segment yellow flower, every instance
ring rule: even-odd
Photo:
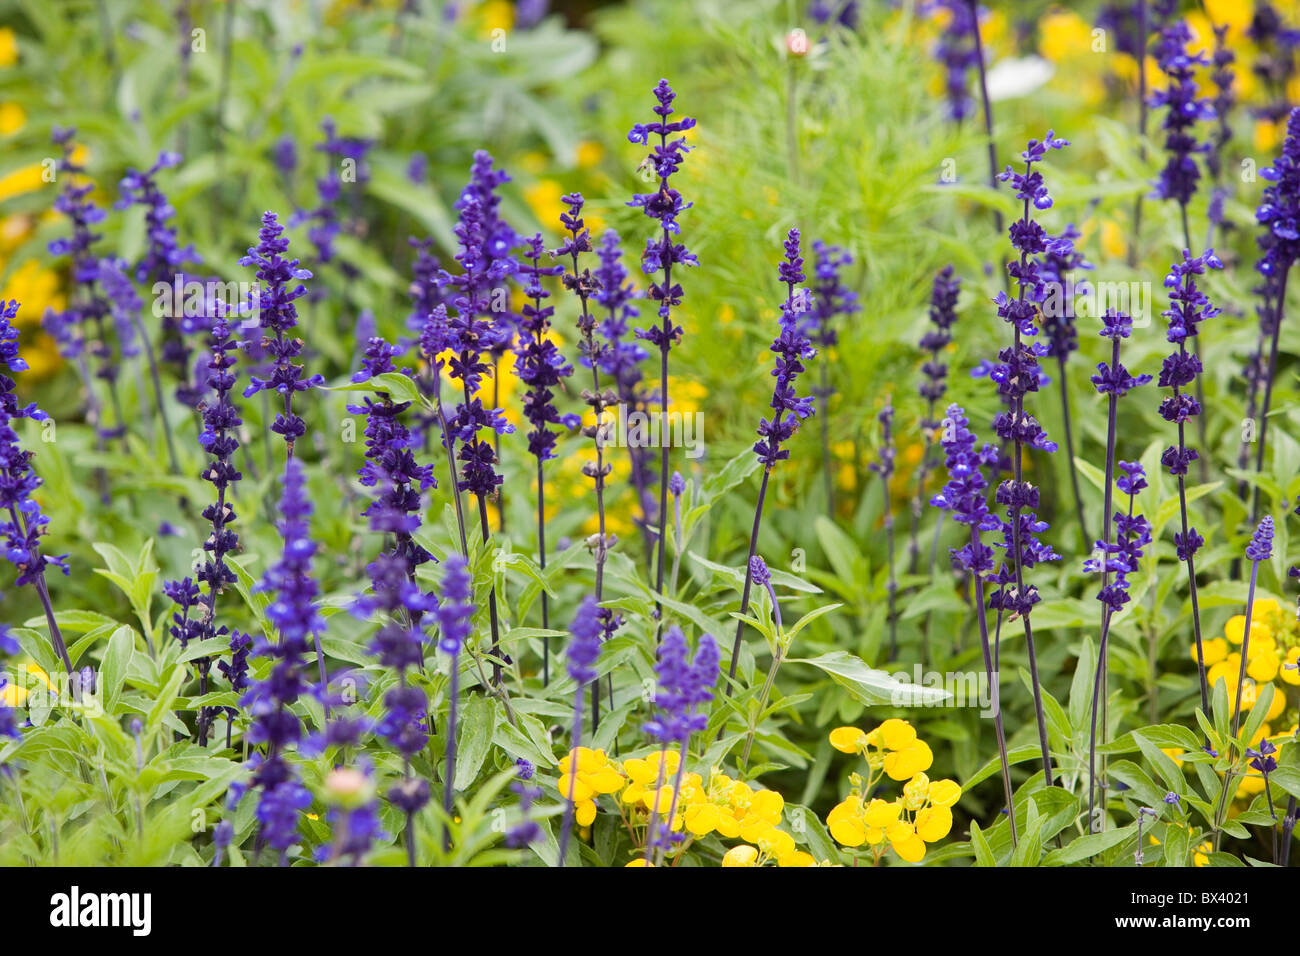
[[[44,170],[41,164],[36,163],[20,167],[0,177],[0,201],[2,201],[40,189],[46,184],[43,176]]]
[[[932,843],[942,839],[950,832],[952,824],[952,817],[951,810],[946,807],[931,806],[923,809],[918,812],[915,819],[916,832],[924,842]]]
[[[862,845],[867,840],[867,827],[861,811],[861,799],[855,795],[851,795],[831,809],[825,821],[833,838],[843,846],[854,847]]]
[[[888,802],[875,797],[867,806],[863,814],[864,821],[869,828],[884,830],[893,825],[900,817],[903,808],[896,802]]]
[[[564,192],[560,184],[554,179],[541,179],[524,189],[524,198],[536,217],[539,223],[550,229],[559,230],[559,217],[566,209],[561,200]]]
[[[1280,716],[1285,711],[1287,704],[1286,696],[1283,689],[1275,687],[1275,692],[1266,717],[1267,720],[1273,720]]]
[[[1264,646],[1256,653],[1251,653],[1247,669],[1247,675],[1257,681],[1262,682],[1271,682],[1278,674],[1281,663],[1274,647]]]
[[[575,819],[580,827],[591,826],[596,814],[596,797],[602,794],[610,794],[622,789],[625,779],[618,765],[608,759],[603,750],[594,750],[580,746],[560,760],[557,787],[562,798],[572,800],[575,806]]]
[[[1266,153],[1273,152],[1281,139],[1279,125],[1266,119],[1259,119],[1255,125],[1253,139],[1254,146],[1257,151]]]
[[[1103,221],[1100,241],[1103,249],[1112,258],[1121,259],[1127,256],[1127,240],[1120,226],[1113,220]]]
[[[1194,853],[1193,858],[1194,866],[1199,867],[1209,866],[1209,855],[1213,850],[1212,845],[1208,840],[1197,847]]]
[[[1040,19],[1040,35],[1039,52],[1046,59],[1056,63],[1091,52],[1092,41],[1092,27],[1076,13],[1055,8]]]
[[[899,750],[911,746],[917,739],[916,731],[907,721],[895,718],[891,718],[882,723],[877,729],[881,741],[881,745],[890,750]]]
[[[1229,685],[1229,693],[1232,693],[1232,685],[1235,685],[1240,666],[1240,653],[1232,653],[1208,669],[1207,681],[1211,689],[1222,679]]]
[[[925,843],[912,824],[900,821],[889,828],[887,836],[891,846],[901,859],[913,863],[919,862],[924,857],[926,850]]]
[[[23,303],[18,322],[24,325],[38,324],[47,308],[64,309],[65,299],[60,290],[59,277],[53,270],[43,268],[36,259],[28,259],[13,271],[0,294],[1,300],[16,300]]]
[[[0,135],[9,136],[21,130],[26,123],[27,116],[25,111],[21,105],[15,102],[0,103]]]
[[[1210,667],[1224,660],[1228,654],[1228,645],[1226,639],[1221,637],[1217,637],[1209,640],[1203,640],[1201,648],[1206,667]],[[1190,647],[1190,656],[1193,661],[1197,661],[1197,649],[1194,641]]]
[[[653,867],[654,864],[645,860],[644,857],[638,857],[625,865],[625,868],[642,867]]]
[[[1235,615],[1226,622],[1224,629],[1227,639],[1234,644],[1242,644],[1245,631],[1245,615]],[[1272,637],[1272,632],[1266,625],[1252,615],[1250,631],[1250,639],[1251,643],[1264,640]]]
[[[859,728],[843,726],[832,731],[829,736],[829,740],[833,747],[843,753],[852,754],[866,748],[868,735]]]
[[[942,807],[950,807],[955,804],[961,795],[961,786],[951,779],[942,779],[931,783],[929,791],[929,797],[932,805]]]
[[[1228,25],[1228,40],[1239,39],[1254,16],[1253,0],[1204,0],[1204,7],[1209,20],[1216,25]]]
[[[579,169],[588,169],[598,164],[604,156],[604,148],[598,141],[584,140],[577,145],[577,161]]]
[[[722,860],[722,867],[753,867],[758,865],[759,852],[755,847],[745,844],[740,844],[727,851]]]
[[[2,27],[0,31],[0,68],[12,67],[18,61],[18,49],[14,31],[8,27]]]
[[[1293,647],[1288,649],[1284,665],[1280,672],[1281,679],[1287,684],[1300,685],[1300,671],[1297,667],[1300,662],[1300,647]]]
[[[904,806],[909,810],[917,810],[924,806],[928,798],[930,787],[930,782],[928,776],[922,772],[917,774],[905,784],[903,789],[904,799]]]
[[[917,739],[905,748],[892,751],[885,756],[883,765],[886,774],[893,780],[901,781],[909,779],[918,773],[928,769],[933,763],[933,753],[925,742]]]
[[[477,10],[477,18],[482,34],[489,35],[496,29],[508,30],[514,25],[514,5],[504,0],[489,0]]]
[[[690,775],[692,779],[683,788],[684,822],[686,829],[698,837],[714,832],[725,838],[739,838],[756,843],[781,821],[784,809],[784,801],[780,794],[766,789],[754,790],[747,784],[714,770],[710,775],[708,785],[704,786],[699,775]]]

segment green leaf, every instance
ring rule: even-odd
[[[845,651],[835,651],[813,658],[790,658],[787,663],[803,663],[820,669],[862,703],[868,706],[924,706],[942,702],[952,696],[948,691],[905,682],[885,672],[871,668],[859,658]]]
[[[481,695],[474,695],[466,698],[463,708],[463,717],[458,729],[457,762],[453,787],[457,790],[464,790],[475,780],[489,751],[497,721],[497,704],[492,698]]]
[[[1136,834],[1136,823],[1126,827],[1078,837],[1062,848],[1050,851],[1043,861],[1043,866],[1059,866],[1083,861],[1121,844]]]
[[[109,713],[115,712],[117,701],[130,666],[131,659],[134,653],[135,629],[127,625],[122,625],[115,630],[109,639],[101,661],[99,690],[106,702],[106,708]]]
[[[418,387],[408,376],[397,372],[388,372],[359,383],[351,382],[334,386],[321,386],[326,391],[362,391],[388,394],[395,403],[419,402],[421,397]]]

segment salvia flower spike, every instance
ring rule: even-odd
[[[821,240],[813,240],[815,262],[811,307],[806,324],[806,331],[811,341],[824,355],[819,365],[820,383],[813,393],[820,402],[824,413],[820,418],[824,491],[829,515],[834,516],[834,488],[831,474],[832,466],[829,431],[829,400],[834,391],[830,383],[829,356],[824,353],[838,343],[837,321],[862,311],[857,294],[844,284],[841,273],[854,263],[851,254],[838,246],[828,244]]]
[[[1295,226],[1300,219],[1300,107],[1291,112],[1282,151],[1272,166],[1259,171],[1260,176],[1271,183],[1264,190],[1255,218],[1263,231],[1256,241],[1263,255],[1256,267],[1269,280],[1275,293],[1271,318],[1271,343],[1267,370],[1264,374],[1264,390],[1262,403],[1258,411],[1259,422],[1256,454],[1256,471],[1263,470],[1268,425],[1279,346],[1280,331],[1284,317],[1287,282],[1291,268],[1300,256],[1300,233]],[[1257,486],[1252,496],[1251,518],[1253,522],[1258,512],[1259,492]]]
[[[86,389],[88,409],[101,449],[106,441],[117,440],[126,445],[126,431],[118,389],[118,380],[121,365],[107,331],[111,308],[99,285],[99,262],[93,247],[103,236],[93,228],[105,220],[105,211],[88,197],[94,188],[78,158],[74,141],[76,129],[55,127],[52,135],[53,143],[63,151],[55,169],[64,184],[53,205],[55,211],[67,217],[72,227],[72,235],[50,241],[48,251],[55,256],[68,256],[74,288],[73,301],[62,311],[48,310],[42,320],[43,328],[55,341],[64,357],[75,363]],[[103,411],[92,385],[96,379],[105,383],[117,424],[110,428],[103,422]],[[97,362],[93,374],[86,358],[87,354]]]
[[[551,254],[560,260],[567,256],[571,262],[562,274],[563,285],[579,299],[581,310],[577,324],[583,363],[591,369],[592,388],[583,390],[582,397],[593,411],[593,423],[583,428],[583,434],[593,440],[595,459],[583,464],[583,474],[592,479],[594,484],[597,519],[597,532],[587,545],[593,552],[595,567],[594,599],[598,605],[603,599],[604,572],[609,550],[616,542],[616,538],[607,533],[605,503],[606,480],[613,467],[605,462],[604,448],[608,440],[606,409],[616,404],[618,396],[611,390],[602,389],[600,379],[602,345],[595,338],[596,321],[588,306],[598,290],[598,280],[588,268],[579,269],[579,254],[592,250],[589,232],[582,217],[584,199],[580,193],[570,193],[561,198],[567,210],[559,216],[565,231],[563,244]],[[592,685],[592,733],[599,729],[599,686]],[[607,638],[618,625],[618,621],[608,609],[600,610]]]
[[[262,329],[260,348],[272,357],[272,368],[268,379],[250,374],[250,385],[242,392],[246,399],[262,391],[275,391],[282,397],[283,405],[270,429],[285,441],[287,456],[293,458],[296,441],[306,433],[306,423],[294,410],[293,399],[295,394],[325,384],[321,374],[306,376],[304,366],[295,361],[303,353],[304,341],[295,335],[298,316],[294,302],[307,292],[300,280],[311,278],[311,272],[299,266],[299,260],[287,258],[289,243],[275,213],[269,211],[263,214],[258,243],[239,261],[242,266],[255,266],[259,287],[250,308],[256,314],[256,325]]]
[[[623,265],[619,234],[609,229],[602,235],[597,247],[598,265],[594,273],[598,287],[594,294],[595,301],[606,310],[606,318],[597,326],[602,342],[599,352],[600,370],[610,381],[618,397],[621,414],[628,416],[635,414],[647,415],[656,394],[645,386],[642,364],[650,355],[634,336],[629,337],[629,322],[639,316],[639,309],[633,303],[644,295],[629,281],[628,269]],[[647,448],[640,442],[627,442],[631,480],[640,512],[637,522],[641,530],[648,565],[652,567],[654,539],[651,527],[655,504],[653,491],[657,477]]]
[[[237,581],[236,572],[227,564],[226,557],[238,548],[238,534],[231,527],[237,516],[231,500],[234,485],[243,478],[233,460],[239,447],[238,432],[243,422],[231,396],[237,379],[237,345],[225,314],[219,314],[211,332],[207,382],[213,393],[200,404],[203,427],[198,441],[211,459],[201,475],[216,491],[216,500],[204,508],[202,515],[213,529],[203,546],[207,556],[197,572],[198,581],[207,585],[207,597],[198,600],[198,587],[187,578],[169,584],[180,612],[175,615],[171,633],[184,647],[190,639],[201,640],[224,635],[228,630],[215,624],[217,597],[223,590]],[[194,662],[199,674],[201,692],[206,692],[211,660],[205,657]],[[199,741],[203,744],[214,710],[208,709],[199,714]],[[196,622],[189,622],[189,612],[197,606],[202,616]]]
[[[49,518],[44,514],[35,494],[43,482],[31,467],[32,454],[21,447],[15,424],[23,418],[44,422],[49,417],[33,403],[20,405],[15,393],[16,383],[10,375],[0,372],[0,541],[4,556],[18,571],[16,585],[30,584],[39,596],[45,613],[52,643],[70,676],[73,672],[72,664],[52,607],[46,581],[46,569],[52,565],[69,574],[66,555],[54,556],[41,553],[40,539],[48,530]],[[21,304],[15,300],[0,302],[0,361],[9,373],[25,371],[29,366],[18,353],[18,331],[14,323]]]
[[[938,443],[939,422],[936,418],[936,410],[947,389],[948,366],[944,360],[944,353],[952,342],[952,329],[957,319],[956,307],[962,284],[952,265],[947,265],[934,277],[928,315],[931,324],[918,343],[928,357],[921,367],[922,379],[919,391],[926,404],[926,413],[920,425],[925,441],[920,465],[917,470],[916,487],[912,499],[908,551],[908,573],[916,573],[919,557],[919,526],[923,510],[922,502],[926,481],[934,465],[933,450]],[[936,543],[941,529],[938,525],[935,530]]]
[[[249,744],[264,744],[266,753],[256,752],[250,760],[252,771],[251,785],[261,791],[258,804],[259,844],[279,852],[282,864],[286,859],[288,850],[299,842],[298,825],[300,813],[311,803],[311,795],[300,782],[295,764],[288,759],[288,750],[298,744],[303,734],[300,719],[292,709],[302,694],[310,691],[304,660],[325,628],[318,606],[318,587],[312,575],[312,561],[317,547],[308,534],[313,507],[306,490],[304,466],[297,458],[287,460],[282,482],[280,533],[284,543],[281,557],[266,573],[258,588],[274,595],[265,613],[279,634],[276,642],[258,636],[252,653],[272,660],[269,677],[252,685],[241,700],[253,721],[246,734]]]
[[[1243,689],[1245,682],[1249,650],[1250,632],[1258,571],[1259,565],[1272,557],[1275,530],[1273,518],[1266,514],[1259,522],[1245,550],[1245,556],[1251,564],[1251,569],[1240,659],[1240,667],[1232,700],[1233,718],[1233,736],[1237,735],[1240,728]]]
[[[1102,573],[1102,587],[1097,596],[1104,608],[1092,700],[1089,757],[1089,832],[1095,830],[1096,756],[1099,711],[1104,714],[1107,695],[1107,656],[1109,632],[1112,616],[1124,608],[1130,598],[1128,576],[1137,572],[1145,548],[1152,540],[1150,524],[1144,516],[1134,514],[1134,499],[1147,485],[1145,473],[1140,463],[1120,461],[1121,476],[1113,482],[1128,496],[1127,513],[1116,511],[1112,516],[1108,513],[1104,523],[1103,540],[1098,542],[1097,556],[1084,563],[1085,571]],[[1126,378],[1126,373],[1116,374],[1115,369],[1122,369],[1118,362],[1118,347],[1114,346],[1110,376],[1112,380]],[[1113,448],[1114,409],[1118,396],[1115,392],[1110,393],[1110,425]],[[1111,317],[1103,334],[1129,328]],[[1108,454],[1107,482],[1111,481],[1113,474],[1113,449]],[[1110,539],[1111,516],[1115,521],[1116,539],[1112,544]],[[1109,486],[1105,495],[1108,512],[1113,499]],[[1127,375],[1133,387],[1146,383]]]
[[[654,699],[655,715],[643,730],[666,747],[674,744],[679,747],[679,758],[669,806],[660,823],[660,796],[655,799],[646,836],[646,863],[654,856],[660,862],[679,836],[673,833],[673,826],[691,735],[707,728],[708,714],[700,709],[714,699],[713,691],[719,675],[719,652],[713,637],[708,634],[701,635],[693,659],[685,637],[675,625],[667,631],[659,648],[655,668],[658,685]],[[662,796],[667,760],[660,760],[656,794]]]
[[[814,413],[813,397],[798,395],[795,388],[796,378],[806,370],[803,362],[815,356],[816,352],[800,321],[808,303],[807,292],[796,288],[804,280],[803,259],[800,253],[800,234],[797,228],[790,228],[784,243],[784,257],[778,267],[778,278],[786,287],[786,296],[781,307],[780,330],[770,350],[778,356],[772,374],[776,380],[770,405],[771,417],[760,420],[753,450],[764,467],[746,557],[746,573],[739,613],[744,616],[748,609],[753,580],[749,563],[756,553],[765,497],[773,468],[779,462],[789,458],[789,449],[783,446],[794,436],[803,420]],[[738,621],[728,672],[729,678],[735,679],[745,622]]]
[[[444,271],[439,277],[457,314],[447,323],[445,345],[453,354],[448,365],[451,376],[460,382],[462,398],[447,426],[459,446],[457,456],[463,465],[457,487],[476,496],[482,538],[486,546],[490,536],[487,504],[504,480],[496,471],[498,459],[494,444],[480,437],[485,428],[495,435],[513,433],[514,429],[497,407],[487,408],[477,395],[484,378],[492,371],[493,350],[501,343],[502,325],[491,320],[504,296],[499,284],[515,271],[515,262],[509,256],[510,239],[502,237],[503,226],[481,177],[483,163],[477,155],[473,175],[458,204],[459,218],[454,230],[459,247],[455,257],[463,272],[454,276]],[[489,592],[489,617],[492,634],[493,684],[500,687],[502,676],[496,589]]]
[[[690,148],[685,137],[669,138],[694,128],[696,121],[690,117],[670,120],[676,95],[666,79],[661,79],[653,91],[657,104],[652,108],[658,119],[648,124],[636,123],[626,136],[630,143],[649,145],[655,136],[659,140],[642,164],[658,178],[658,189],[652,193],[636,195],[629,205],[640,209],[659,224],[660,236],[649,238],[642,256],[642,269],[648,275],[662,274],[662,278],[651,283],[647,296],[658,305],[659,326],[637,330],[637,336],[657,347],[660,354],[660,389],[658,400],[662,415],[659,487],[660,495],[656,519],[662,527],[666,515],[669,471],[669,444],[662,436],[666,435],[669,410],[668,365],[669,350],[681,339],[684,330],[673,323],[672,309],[681,303],[684,289],[672,279],[674,266],[698,266],[698,259],[683,244],[674,240],[680,231],[679,216],[692,206],[672,184],[672,176],[678,172]],[[666,537],[661,528],[658,534],[655,579],[656,594],[663,594]],[[657,600],[656,613],[662,624],[662,605]]]
[[[979,624],[986,679],[993,697],[991,707],[994,717],[1007,811],[1014,805],[1002,712],[999,702],[1000,682],[992,652],[987,621],[984,581],[992,579],[994,568],[994,551],[980,539],[983,533],[999,530],[1002,524],[988,507],[988,481],[984,472],[997,470],[1000,455],[990,443],[976,449],[976,437],[969,427],[969,421],[963,408],[954,402],[947,407],[940,432],[948,479],[942,490],[931,498],[930,504],[951,514],[955,521],[969,528],[969,541],[950,551],[954,565],[970,575],[974,587],[976,616]],[[1016,842],[1016,828],[1013,814],[1009,814],[1012,841]]]
[[[1173,391],[1162,400],[1159,410],[1164,420],[1177,426],[1178,442],[1162,451],[1161,463],[1178,482],[1181,530],[1174,537],[1178,560],[1186,565],[1187,571],[1203,713],[1209,715],[1209,695],[1203,647],[1195,566],[1195,556],[1205,540],[1190,522],[1185,480],[1190,466],[1199,456],[1198,451],[1187,446],[1186,425],[1189,420],[1201,416],[1203,410],[1200,402],[1185,390],[1201,375],[1202,365],[1195,349],[1188,350],[1188,339],[1196,340],[1201,322],[1220,315],[1197,285],[1197,277],[1209,270],[1223,267],[1212,249],[1195,258],[1185,249],[1182,261],[1173,264],[1164,284],[1170,291],[1170,308],[1162,313],[1168,321],[1166,338],[1176,349],[1163,360],[1158,385]]]
[[[1020,259],[1007,264],[1007,273],[1018,285],[1015,299],[1000,291],[996,298],[998,315],[1013,327],[1012,346],[1001,351],[991,376],[1001,392],[1009,401],[1010,409],[999,413],[992,424],[1000,440],[1013,446],[1012,478],[999,484],[995,499],[1006,508],[1007,519],[1003,523],[1005,562],[996,579],[999,587],[990,598],[995,609],[1021,617],[1026,638],[1045,778],[1052,780],[1050,753],[1030,615],[1033,607],[1040,599],[1035,586],[1025,584],[1024,569],[1060,557],[1038,538],[1049,526],[1036,516],[1040,491],[1023,477],[1024,448],[1051,452],[1057,449],[1037,420],[1025,410],[1025,395],[1038,390],[1041,372],[1037,361],[1047,350],[1042,343],[1027,344],[1022,340],[1036,336],[1039,308],[1033,297],[1041,282],[1039,256],[1048,249],[1049,236],[1030,211],[1050,209],[1052,201],[1037,165],[1043,161],[1049,150],[1061,150],[1070,144],[1049,130],[1042,140],[1031,139],[1021,154],[1025,172],[1015,172],[1009,165],[999,178],[1010,182],[1023,205],[1022,217],[1011,224],[1009,234]]]
[[[544,572],[546,565],[544,462],[553,459],[557,432],[552,426],[577,427],[577,416],[559,414],[554,401],[555,392],[574,371],[549,336],[554,307],[542,305],[550,295],[541,282],[544,277],[559,275],[565,271],[562,265],[542,266],[540,261],[545,251],[540,232],[526,241],[524,256],[528,263],[521,267],[520,274],[527,279],[523,294],[531,300],[522,307],[519,339],[516,353],[515,374],[528,387],[523,402],[525,416],[532,427],[527,436],[529,451],[535,457],[537,482],[537,519],[539,566]],[[548,686],[550,673],[550,642],[543,639],[543,684]],[[549,629],[549,598],[544,589],[540,596],[543,629]]]

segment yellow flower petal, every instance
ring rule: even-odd
[[[885,748],[892,750],[899,750],[910,746],[917,741],[916,731],[907,721],[895,718],[891,718],[882,723],[878,729]]]
[[[746,844],[742,844],[728,850],[724,856],[722,862],[722,867],[752,867],[757,864],[758,850],[754,847]]]
[[[904,749],[895,750],[887,754],[884,759],[884,770],[891,779],[898,781],[908,780],[916,774],[929,768],[933,761],[933,755],[928,745],[919,739],[914,741]]]
[[[916,831],[923,841],[933,843],[947,836],[951,829],[952,823],[952,813],[947,807],[938,807],[932,806],[921,810],[917,813],[915,821]]]

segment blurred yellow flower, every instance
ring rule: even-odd
[[[1228,24],[1228,37],[1230,41],[1240,38],[1251,22],[1254,14],[1253,0],[1204,0],[1205,14],[1214,25]]]
[[[60,289],[59,276],[52,270],[43,268],[36,259],[28,259],[12,272],[0,293],[0,300],[18,300],[22,305],[18,319],[20,325],[33,325],[38,323],[48,307],[60,311],[65,305],[65,299]]]
[[[9,101],[0,104],[0,135],[7,136],[11,135],[22,129],[26,122],[27,116],[25,111],[21,105],[15,102]]]
[[[514,24],[514,5],[504,0],[489,0],[476,10],[476,20],[483,35],[489,35],[495,30],[510,30]]]
[[[1056,63],[1091,52],[1092,40],[1092,26],[1075,12],[1054,8],[1040,19],[1040,33],[1039,52],[1046,59]]]
[[[16,64],[18,57],[18,49],[14,31],[8,27],[2,27],[0,31],[0,68],[8,68]]]
[[[524,198],[542,226],[557,231],[561,228],[559,216],[567,209],[560,200],[564,193],[558,181],[551,179],[541,179],[524,189]]]
[[[588,169],[597,165],[602,159],[604,155],[604,148],[598,141],[584,140],[577,145],[577,164],[580,169]]]
[[[4,201],[14,197],[35,191],[45,185],[43,166],[39,162],[14,169],[0,178],[0,201]]]
[[[1127,241],[1120,226],[1114,220],[1107,220],[1102,223],[1101,240],[1101,246],[1106,253],[1113,258],[1122,259],[1127,255]]]
[[[1253,142],[1256,150],[1269,153],[1274,152],[1281,140],[1282,131],[1278,125],[1266,119],[1260,119],[1255,124],[1253,136]]]

